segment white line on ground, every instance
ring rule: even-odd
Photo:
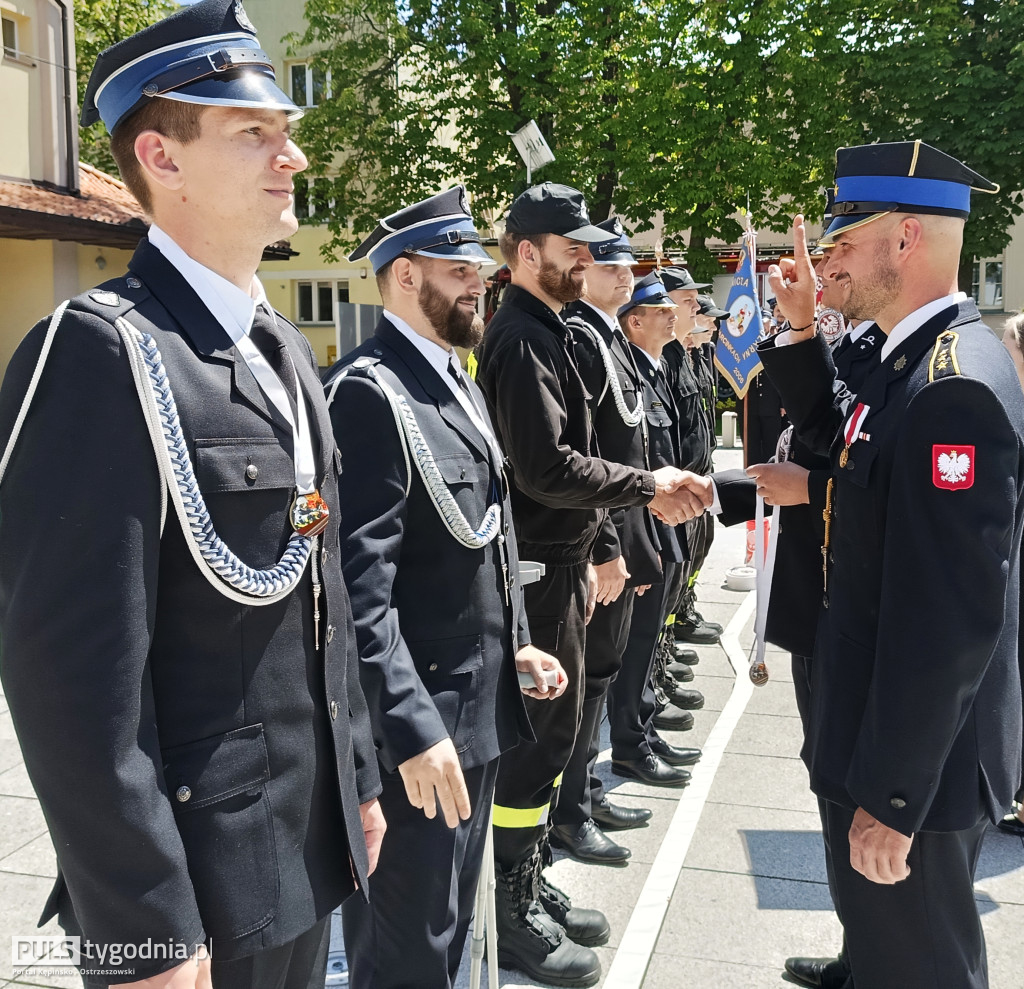
[[[755,593],[749,592],[734,614],[720,640],[735,674],[735,683],[729,698],[702,748],[703,755],[691,782],[682,795],[644,885],[603,984],[604,989],[640,989],[657,942],[684,861],[726,747],[755,688],[748,675],[749,662],[740,645],[739,634],[755,609]]]

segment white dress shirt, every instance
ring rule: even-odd
[[[249,293],[245,292],[228,280],[191,257],[166,233],[154,224],[149,228],[148,239],[181,274],[232,339],[237,336],[239,330],[247,336],[250,331],[257,306],[262,304],[270,314],[271,309],[260,280],[254,275]]]

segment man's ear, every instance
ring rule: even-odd
[[[517,251],[520,262],[525,264],[532,270],[536,270],[540,265],[540,255],[538,247],[531,241],[525,239],[520,241],[517,247]]]
[[[909,255],[921,245],[923,232],[922,224],[916,217],[908,216],[901,221],[896,231],[898,239],[897,249],[899,253]]]
[[[174,159],[181,144],[154,130],[147,130],[140,133],[135,140],[134,149],[143,171],[149,180],[163,188],[174,191],[180,189],[186,180]]]
[[[409,257],[401,256],[393,260],[391,268],[390,287],[392,291],[400,295],[416,295],[418,291],[418,281],[415,273],[416,265]]]

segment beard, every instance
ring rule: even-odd
[[[562,271],[552,262],[543,257],[537,277],[540,287],[550,296],[563,304],[571,303],[581,298],[585,287],[584,278],[577,280],[573,278],[573,273],[578,274],[586,271],[584,267],[574,267],[568,271]]]
[[[845,301],[840,310],[846,319],[873,320],[898,296],[902,288],[902,279],[898,271],[892,263],[890,247],[888,241],[881,241],[876,248],[873,267],[863,286],[851,284],[850,295]]]
[[[467,310],[460,304],[464,302],[475,303],[474,296],[462,296],[452,300],[447,297],[431,282],[425,281],[419,292],[418,300],[422,312],[438,336],[451,346],[467,349],[472,349],[481,341],[484,330],[484,323],[476,312]]]

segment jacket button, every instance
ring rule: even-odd
[[[903,810],[906,806],[906,801],[902,798],[894,795],[889,802],[891,807],[896,810]]]
[[[191,789],[187,786],[183,785],[177,789],[175,796],[179,803],[186,803],[191,797]]]
[[[258,477],[259,471],[257,465],[251,463],[246,467],[245,474],[249,480],[254,480]]]
[[[465,469],[463,468],[461,469],[460,470],[460,479],[465,479],[466,473]]]
[[[504,533],[507,535],[509,531],[509,523],[505,521],[504,526]]]
[[[329,557],[329,553],[325,545],[321,550],[321,562],[324,566],[327,562]]]
[[[432,663],[429,667],[429,671],[433,672],[437,670],[438,668],[438,664],[436,663]]]
[[[333,624],[329,624],[327,628],[326,641],[329,645],[332,641],[335,633],[335,627]]]
[[[337,719],[339,709],[337,701],[333,700],[330,703],[330,714],[333,721]]]
[[[137,289],[142,287],[142,283],[136,276],[130,276],[126,278],[126,283],[130,288]]]

